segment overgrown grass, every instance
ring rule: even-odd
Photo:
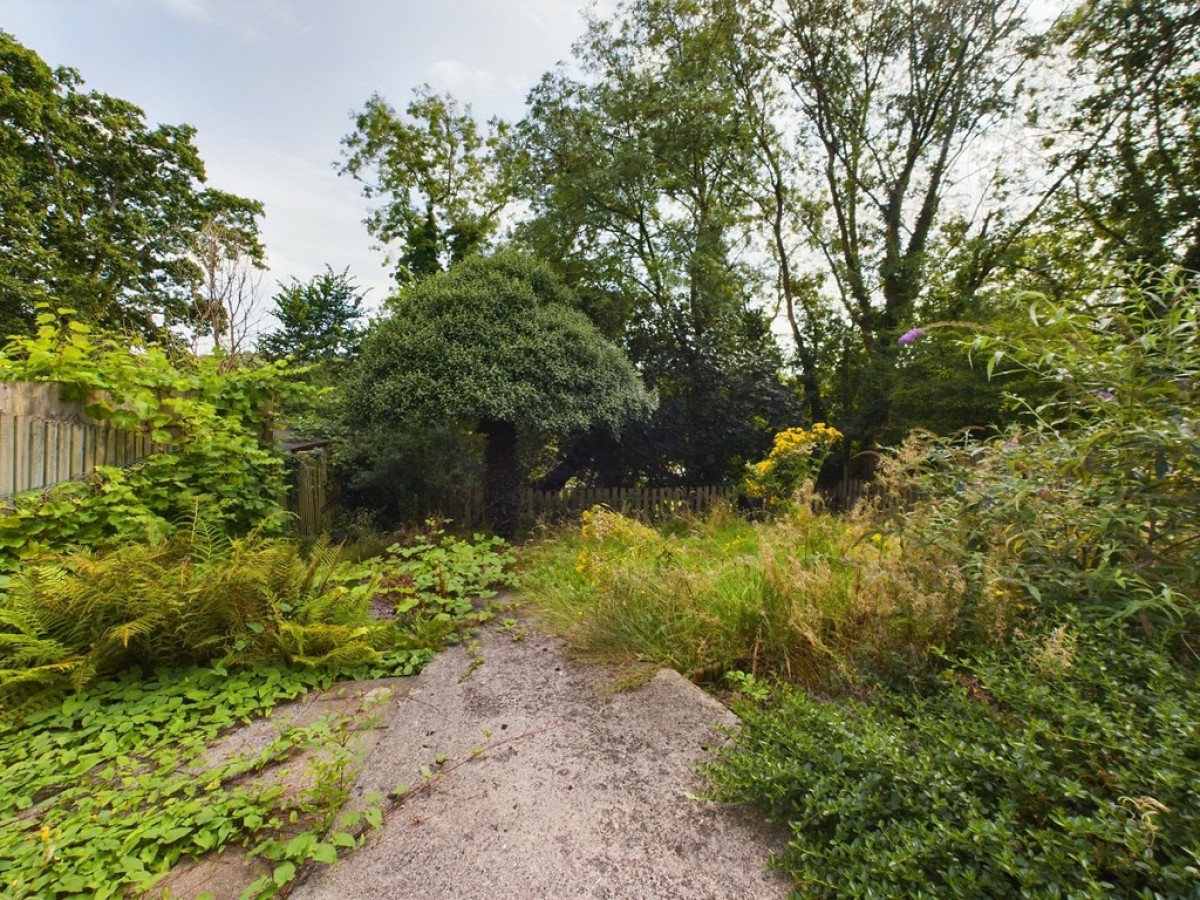
[[[945,560],[907,555],[896,540],[873,530],[867,521],[843,519],[814,511],[811,500],[800,499],[788,514],[768,523],[748,523],[725,512],[655,530],[600,508],[587,512],[582,529],[561,532],[526,547],[522,553],[526,599],[540,611],[548,627],[567,636],[581,653],[614,663],[647,661],[670,667],[697,681],[713,683],[732,671],[779,678],[822,692],[854,690],[867,672],[883,675],[921,666],[930,647],[947,642],[954,633],[963,586],[954,566]]]
[[[791,840],[778,862],[802,897],[1200,897],[1200,657],[1197,646],[1200,455],[1194,412],[1200,402],[1200,296],[1192,273],[1180,273],[1149,294],[1135,278],[1090,309],[1070,310],[1034,301],[1028,334],[980,336],[973,349],[1041,376],[1049,387],[1021,424],[984,440],[919,437],[879,457],[873,498],[846,521],[816,514],[804,501],[770,524],[700,523],[667,534],[599,512],[581,530],[529,550],[530,599],[584,651],[609,659],[647,659],[705,681],[721,675],[744,701],[742,729],[709,771],[722,798],[757,803],[790,828]]]

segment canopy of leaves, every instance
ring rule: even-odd
[[[195,130],[188,125],[147,126],[142,110],[127,101],[84,89],[79,74],[67,68],[53,70],[36,54],[0,30],[0,276],[0,328],[5,333],[32,332],[36,302],[74,307],[81,318],[106,327],[150,333],[184,318],[201,276],[193,254],[202,224],[226,210],[236,219],[254,202],[201,188],[205,170],[193,141]],[[254,216],[262,211],[250,209],[251,245],[258,246]]]
[[[505,195],[494,173],[493,155],[505,127],[500,121],[490,122],[490,132],[482,135],[469,107],[463,109],[452,97],[435,94],[427,85],[418,87],[404,114],[398,113],[380,94],[373,95],[355,118],[355,130],[342,140],[344,163],[339,171],[361,181],[365,197],[383,201],[365,220],[370,234],[382,243],[398,248],[396,279],[401,283],[440,271],[483,247],[497,229]]]
[[[1091,243],[1099,241],[1109,260],[1159,267],[1177,265],[1200,272],[1200,9],[1187,0],[1152,0],[1132,3],[1119,0],[1085,0],[1060,21],[1050,37],[1070,54],[1070,87],[1064,102],[1069,148],[1064,155],[1076,158],[1079,172],[1069,210],[1074,219],[1067,227],[1085,225]]]
[[[282,325],[279,329],[263,336],[259,341],[258,348],[267,358],[278,359],[287,356],[304,363],[343,358],[357,349],[362,329],[355,323],[362,318],[361,309],[364,291],[356,285],[347,268],[338,274],[327,265],[325,271],[306,282],[293,278],[290,284],[282,285],[273,298],[274,306],[273,313]]]
[[[466,422],[503,421],[549,433],[567,433],[602,424],[614,429],[649,412],[654,402],[621,350],[603,339],[586,316],[571,307],[571,295],[545,265],[524,257],[508,254],[467,260],[446,273],[422,281],[400,294],[393,315],[377,323],[365,338],[361,357],[346,391],[351,416],[361,424],[407,425],[415,420],[437,423],[449,418]]]

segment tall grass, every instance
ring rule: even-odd
[[[655,530],[600,507],[586,513],[582,528],[558,532],[525,548],[522,558],[526,599],[540,611],[546,626],[566,636],[582,654],[615,664],[642,661],[668,666],[697,681],[715,683],[731,671],[780,678],[823,692],[852,689],[866,672],[884,675],[921,663],[929,647],[948,640],[954,630],[964,586],[956,567],[945,560],[911,556],[897,540],[872,530],[867,520],[838,518],[821,512],[813,498],[800,497],[788,513],[768,523],[748,523],[725,511]]]

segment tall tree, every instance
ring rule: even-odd
[[[1099,238],[1104,257],[1112,262],[1153,267],[1178,266],[1200,272],[1200,7],[1186,0],[1084,0],[1059,21],[1051,36],[1053,45],[1069,53],[1069,86],[1062,97],[1069,140],[1062,153],[1076,161],[1078,171],[1068,209],[1077,219],[1081,212],[1090,239]]]
[[[362,353],[347,384],[347,405],[353,423],[363,429],[435,426],[458,421],[485,437],[485,502],[493,528],[508,537],[516,530],[520,481],[518,438],[522,429],[544,436],[564,436],[599,425],[615,429],[648,413],[654,402],[624,354],[600,335],[584,315],[573,308],[573,297],[547,267],[526,257],[504,254],[493,257],[474,257],[406,289],[395,302],[393,315],[374,324],[365,338]]]
[[[265,250],[259,239],[258,220],[264,214],[261,203],[214,190],[204,190],[198,199],[202,217],[201,224],[194,237],[190,259],[193,268],[191,304],[181,329],[192,341],[194,351],[204,342],[211,342],[213,348],[221,351],[230,365],[237,365],[240,356],[249,351],[262,315],[260,307],[262,273],[265,268]]]
[[[506,168],[516,195],[529,203],[530,217],[518,229],[516,238],[556,265],[578,291],[583,308],[609,334],[620,338],[663,399],[658,415],[625,442],[626,456],[605,451],[607,477],[712,481],[730,475],[730,462],[763,451],[773,423],[795,412],[777,378],[778,352],[761,311],[752,306],[756,270],[746,263],[743,223],[752,158],[752,142],[734,87],[715,60],[729,40],[725,18],[709,15],[708,4],[689,0],[633,0],[611,21],[594,20],[574,51],[585,78],[572,78],[560,70],[547,74],[531,94],[528,115],[515,129]]]
[[[931,244],[949,217],[943,207],[973,150],[1012,113],[1023,57],[1017,50],[1023,24],[1018,0],[750,0],[761,19],[752,35],[790,91],[796,184],[793,195],[807,249],[818,261],[816,287],[831,294],[838,310],[853,327],[856,340],[844,362],[858,383],[843,413],[843,431],[869,443],[886,424],[890,413],[889,392],[897,360],[896,338],[912,319],[928,280]],[[966,227],[983,231],[996,222],[984,217]],[[785,164],[782,156],[773,167],[784,185]]]
[[[450,95],[438,95],[426,85],[416,88],[404,114],[399,114],[379,93],[372,96],[355,118],[355,130],[343,139],[343,160],[339,171],[361,182],[365,197],[382,201],[365,220],[369,233],[384,246],[395,246],[396,279],[402,284],[442,270],[484,247],[497,229],[506,198],[495,172],[495,151],[507,128],[501,121],[492,120],[483,132],[468,107],[461,107]]]
[[[204,168],[193,142],[194,129],[185,125],[148,127],[141,110],[127,101],[84,89],[79,74],[68,68],[53,69],[11,35],[0,31],[0,270],[0,328],[7,332],[28,330],[35,302],[46,301],[75,308],[81,318],[109,327],[161,335],[163,327],[185,320],[196,277],[194,250],[198,233],[209,217],[203,195]]]

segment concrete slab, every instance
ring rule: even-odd
[[[692,766],[719,737],[718,726],[736,723],[729,710],[675,673],[662,671],[639,690],[613,693],[611,672],[571,661],[561,643],[524,622],[524,629],[485,628],[473,653],[460,646],[439,655],[410,685],[403,705],[375,749],[353,791],[358,798],[405,784],[415,787],[366,846],[332,866],[309,868],[291,895],[299,900],[530,898],[782,898],[789,892],[786,880],[764,868],[770,852],[781,849],[786,836],[763,825],[757,813],[696,799],[706,786]]]

